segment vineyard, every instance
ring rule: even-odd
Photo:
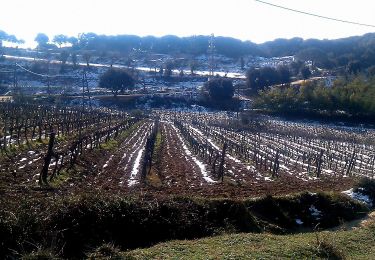
[[[150,193],[162,196],[166,194],[240,197],[245,196],[259,196],[267,194],[279,194],[309,190],[313,191],[326,190],[343,190],[351,187],[355,179],[365,176],[373,178],[375,173],[375,131],[356,128],[335,127],[270,120],[254,120],[244,126],[236,118],[223,113],[199,113],[155,111],[141,118],[134,118],[125,113],[106,109],[91,109],[28,105],[18,105],[3,102],[0,106],[0,147],[1,151],[0,164],[0,177],[2,193],[10,195],[12,190],[33,192],[42,187],[56,187],[62,192],[75,192],[89,189],[114,192],[135,193]]]

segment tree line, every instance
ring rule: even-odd
[[[360,62],[362,67],[366,68],[375,63],[375,33],[369,33],[362,36],[357,36],[333,40],[303,39],[298,37],[290,39],[278,39],[260,44],[256,44],[250,41],[242,41],[234,38],[221,36],[215,37],[215,52],[228,57],[237,58],[248,56],[276,57],[289,56],[295,56],[303,60],[310,60],[316,63],[318,67],[329,68],[340,66],[346,66],[349,62],[354,61]],[[55,35],[51,40],[45,33],[39,33],[35,39],[39,46],[60,47],[68,44],[77,50],[87,50],[108,51],[129,52],[133,50],[145,51],[164,54],[186,53],[192,55],[198,55],[206,54],[211,36],[205,35],[197,35],[186,37],[178,37],[174,35],[168,35],[160,37],[150,36],[141,37],[134,35],[100,35],[90,32],[80,34],[76,37],[71,37],[61,34]],[[0,30],[0,41],[20,42],[17,38]]]
[[[327,113],[330,115],[344,114],[352,116],[360,116],[371,117],[375,116],[375,77],[358,76],[338,79],[334,82],[332,87],[327,87],[318,82],[306,82],[300,85],[296,86],[273,87],[259,91],[259,96],[254,104],[255,108],[267,109],[276,112],[296,112],[302,114],[307,112],[314,113]]]

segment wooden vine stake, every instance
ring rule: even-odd
[[[221,157],[219,168],[219,179],[220,177],[222,182],[223,182],[224,176],[224,164],[226,151],[227,147],[227,143],[224,143],[222,152]]]
[[[48,178],[48,171],[51,160],[54,155],[53,148],[54,143],[55,139],[55,133],[53,132],[51,132],[48,146],[48,150],[46,155],[44,159],[44,165],[41,172],[39,180],[39,184],[42,185],[48,185],[47,176]],[[56,163],[57,165],[57,162]]]
[[[320,177],[322,168],[321,168],[323,161],[323,157],[324,151],[322,148],[320,151],[319,157],[317,161],[317,172],[316,177],[318,178]]]
[[[278,175],[279,165],[279,151],[278,149],[275,156],[275,160],[273,164],[272,175],[273,179],[274,178]]]

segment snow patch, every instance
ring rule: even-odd
[[[104,164],[102,168],[104,169],[104,168],[108,167],[109,162],[112,160],[114,155],[111,155],[107,162]]]
[[[322,212],[317,209],[314,205],[311,205],[309,209],[312,216],[316,218],[316,220],[319,220],[321,216]]]
[[[272,177],[264,177],[264,180],[267,181],[274,181],[270,178]]]
[[[186,155],[190,156],[192,159],[197,165],[199,167],[205,181],[209,183],[215,183],[217,182],[208,176],[206,168],[204,164],[195,157],[194,156],[193,157],[191,152],[185,144],[184,140],[183,140],[178,131],[176,127],[172,124],[172,126],[177,133],[177,135],[181,142]]]
[[[300,219],[295,219],[296,224],[301,225],[303,224],[303,221]]]
[[[139,167],[143,152],[144,152],[145,148],[141,148],[143,149],[140,149],[135,160],[131,174],[130,179],[128,182],[128,187],[130,187],[138,183],[139,182],[135,179],[137,174],[139,170]]]
[[[371,199],[370,199],[368,195],[365,195],[359,192],[354,192],[353,188],[350,189],[346,191],[343,191],[342,193],[347,195],[353,199],[359,201],[368,205],[368,206],[372,207],[373,204]]]
[[[230,159],[236,162],[236,163],[240,163],[242,162],[238,159],[228,154],[226,156]]]

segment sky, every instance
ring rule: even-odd
[[[259,43],[279,38],[291,38],[295,37],[325,39],[334,39],[357,35],[362,35],[369,32],[375,32],[375,27],[367,27],[331,21],[292,12],[262,4],[254,0],[136,0],[1,0],[0,29],[26,41],[26,47],[35,47],[34,37],[40,32],[46,33],[52,39],[55,34],[63,34],[77,37],[79,33],[88,32],[111,35],[124,34],[133,34],[141,36],[151,35],[160,36],[171,34],[179,36],[206,35],[213,33],[217,36],[227,36]],[[263,0],[274,4],[339,19],[375,25],[375,0]]]

